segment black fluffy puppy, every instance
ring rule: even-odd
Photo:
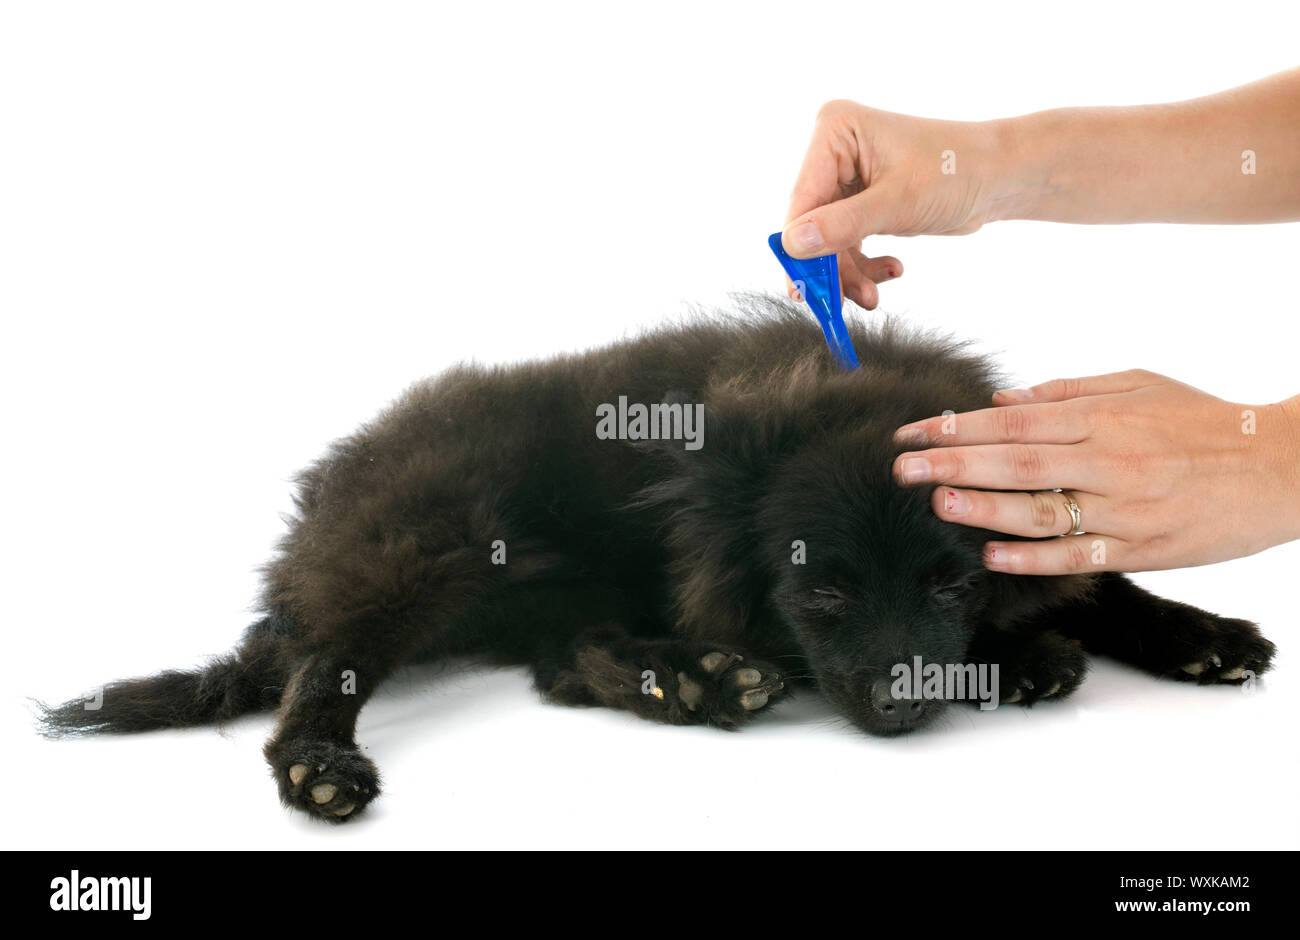
[[[1118,575],[1015,577],[988,573],[979,560],[986,533],[936,520],[926,490],[900,488],[891,477],[894,429],[915,419],[988,407],[996,378],[989,363],[949,342],[888,327],[852,330],[862,369],[838,371],[807,312],[781,301],[750,298],[740,314],[669,329],[583,355],[509,368],[459,368],[415,387],[378,419],[334,447],[299,479],[298,514],[265,576],[264,619],[250,627],[236,651],[203,669],[111,684],[94,711],[77,700],[45,712],[49,731],[131,731],[214,722],[252,710],[280,707],[279,727],[265,749],[284,801],[333,822],[354,818],[379,791],[378,773],[353,740],[358,711],[380,683],[405,663],[457,654],[532,665],[540,691],[556,702],[621,708],[655,721],[734,728],[775,704],[792,682],[814,682],[843,714],[869,733],[894,734],[927,724],[945,702],[890,692],[891,669],[899,663],[998,663],[1001,700],[1024,704],[1072,693],[1086,672],[1083,649],[1108,654],[1156,673],[1205,683],[1241,681],[1268,668],[1274,648],[1253,625],[1152,596]],[[650,428],[609,415],[660,403],[660,439],[644,440]]]

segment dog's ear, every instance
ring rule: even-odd
[[[671,563],[679,628],[702,639],[741,641],[764,600],[769,579],[762,557],[763,532],[758,529],[758,512],[772,474],[792,445],[796,431],[778,401],[760,394],[714,393],[704,408],[701,447],[690,451],[677,442],[656,442],[665,462],[665,477],[642,492],[639,502],[668,511],[669,527],[666,541],[674,557]]]

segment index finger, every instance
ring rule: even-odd
[[[1083,407],[1067,402],[1007,406],[957,414],[948,413],[903,426],[895,433],[895,442],[909,446],[941,447],[946,446],[1015,443],[1072,444],[1088,439],[1092,427]]]
[[[841,188],[861,179],[856,139],[848,139],[831,128],[830,124],[819,117],[812,139],[805,155],[793,189],[785,221],[786,225],[810,211],[840,199],[845,195]]]
[[[785,221],[786,225],[808,212],[834,201],[840,197],[840,173],[837,158],[827,150],[819,139],[815,138],[805,156],[790,198],[790,202]]]
[[[818,129],[805,155],[794,189],[782,233],[784,242],[785,229],[789,227],[789,223],[811,210],[832,202],[841,196],[837,158],[827,149]],[[792,281],[787,277],[787,293],[793,298],[801,300]]]
[[[1123,372],[1094,376],[1051,380],[1026,389],[1004,389],[994,393],[994,404],[1006,404],[1014,402],[1049,402],[1127,392],[1154,385],[1169,383],[1169,379],[1146,370],[1134,369]]]

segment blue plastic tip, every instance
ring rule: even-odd
[[[836,255],[832,254],[808,259],[795,259],[786,253],[781,244],[781,232],[769,236],[769,245],[791,280],[820,323],[828,345],[836,361],[845,369],[858,369],[859,363],[842,316],[842,296]]]

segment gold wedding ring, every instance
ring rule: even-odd
[[[1059,493],[1066,498],[1066,507],[1071,519],[1069,529],[1059,537],[1084,534],[1081,525],[1081,510],[1074,496],[1063,489],[1058,488],[1053,491]]]

